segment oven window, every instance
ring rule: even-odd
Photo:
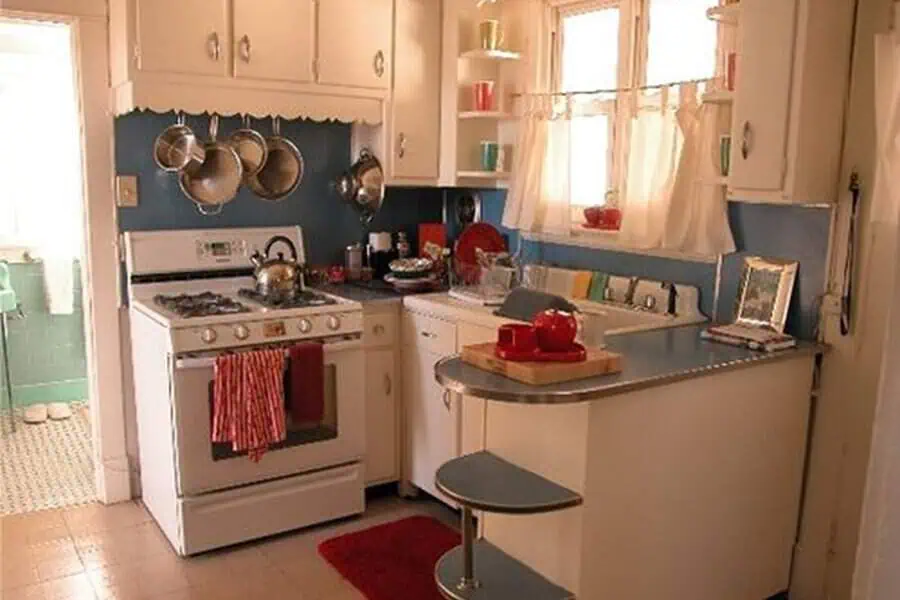
[[[282,442],[270,446],[269,452],[332,440],[338,438],[337,366],[325,364],[324,369],[324,385],[322,418],[317,420],[299,419],[295,420],[291,405],[293,393],[289,368],[285,376],[285,400],[284,407],[286,415],[286,439]],[[234,452],[229,443],[211,443],[213,461],[218,461],[247,456],[246,453]],[[213,414],[214,381],[209,383],[210,416]]]

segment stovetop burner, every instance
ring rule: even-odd
[[[268,308],[281,309],[287,309],[313,307],[337,304],[337,301],[325,295],[307,290],[302,291],[292,296],[279,296],[265,295],[251,289],[240,289],[239,296],[252,300]]]
[[[222,295],[210,292],[204,292],[199,294],[159,295],[154,297],[155,303],[171,311],[184,318],[192,318],[243,313],[250,312],[248,307],[232,299]]]

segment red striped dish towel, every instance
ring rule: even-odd
[[[284,401],[284,380],[285,356],[282,350],[262,350],[220,356],[216,358],[211,441],[219,443],[231,443],[235,452],[247,452],[253,462],[259,462],[270,445],[284,440],[286,436]]]

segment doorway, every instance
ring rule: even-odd
[[[88,373],[83,284],[85,213],[81,121],[72,28],[68,24],[0,18],[0,127],[9,143],[0,145],[0,334],[3,338],[0,372],[2,399],[0,414],[0,516],[86,503],[96,499]]]

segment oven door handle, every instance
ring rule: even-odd
[[[203,357],[188,357],[180,358],[175,361],[175,366],[176,370],[212,369],[215,366],[216,356],[205,356]],[[360,349],[363,346],[361,340],[342,341],[328,342],[324,344],[324,351],[327,358],[329,354]]]

